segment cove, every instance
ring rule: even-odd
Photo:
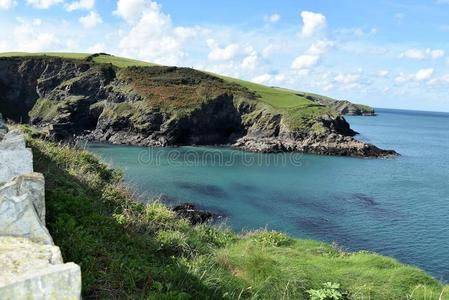
[[[300,238],[313,239],[336,243],[349,250],[365,249],[394,257],[405,263],[417,265],[444,282],[449,280],[449,114],[379,109],[377,117],[347,117],[353,129],[361,133],[358,138],[386,149],[393,149],[400,153],[400,157],[389,159],[362,159],[342,157],[329,157],[294,153],[284,154],[257,154],[226,148],[201,147],[155,148],[98,144],[87,144],[88,149],[100,156],[103,160],[124,171],[126,180],[148,199],[161,195],[170,203],[190,202],[227,217],[227,224],[236,230],[249,230],[263,227],[283,231]]]

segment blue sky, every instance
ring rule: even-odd
[[[449,0],[381,0],[377,1],[321,0],[241,1],[171,0],[0,0],[0,51],[51,51],[104,52],[163,64],[194,67],[266,84],[313,92],[381,107],[444,111],[449,111],[449,98],[447,94],[449,84]]]

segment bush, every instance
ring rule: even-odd
[[[257,232],[253,238],[254,241],[258,243],[262,244],[265,246],[271,246],[278,247],[291,245],[293,241],[293,239],[282,233],[275,231],[260,231],[262,232]]]
[[[344,300],[348,299],[348,293],[345,291],[341,289],[340,284],[336,283],[328,282],[323,284],[323,288],[322,289],[318,289],[316,290],[312,289],[308,291],[311,300]]]

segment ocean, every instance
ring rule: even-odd
[[[140,193],[144,202],[158,197],[173,204],[190,202],[223,216],[227,225],[238,231],[265,228],[286,232],[299,238],[335,242],[342,248],[353,251],[368,250],[394,257],[402,262],[418,266],[440,280],[449,281],[449,113],[441,113],[379,109],[377,117],[346,117],[353,129],[360,133],[357,138],[374,144],[382,148],[396,150],[402,156],[389,159],[366,159],[342,157],[329,157],[296,153],[280,154],[264,154],[250,153],[228,148],[204,147],[154,148],[98,144],[89,144],[88,149],[98,155],[105,161],[124,171],[126,181]]]

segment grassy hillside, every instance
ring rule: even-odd
[[[252,100],[257,100],[271,108],[274,113],[280,113],[286,116],[285,120],[288,126],[292,129],[311,128],[322,115],[328,115],[333,116],[337,115],[336,111],[322,105],[317,104],[299,95],[295,92],[290,90],[274,88],[246,81],[213,74],[209,77],[219,78],[224,80],[224,84],[215,82],[213,88],[205,85],[203,89],[199,88],[191,93],[183,93],[188,88],[181,80],[182,71],[180,71],[179,78],[174,78],[178,81],[169,81],[169,83],[176,84],[175,88],[170,90],[166,85],[158,83],[164,80],[172,80],[169,73],[169,77],[157,77],[150,78],[144,74],[149,73],[148,75],[158,75],[151,71],[143,71],[133,67],[153,67],[157,65],[136,60],[101,54],[90,55],[85,53],[61,53],[57,52],[37,53],[8,52],[10,53],[0,53],[0,57],[60,57],[69,59],[88,60],[98,63],[106,64],[111,64],[121,69],[124,77],[133,79],[132,88],[138,91],[142,91],[147,101],[138,105],[149,109],[156,107],[169,108],[177,108],[175,100],[182,103],[185,108],[198,104],[198,100],[203,100],[216,94],[215,92],[223,92],[228,91],[233,94],[236,91],[235,86],[244,87],[257,96],[255,97],[248,97]],[[161,98],[157,99],[158,103],[154,103],[155,95],[161,95],[161,91],[154,84],[155,82],[165,89]],[[208,73],[192,71],[192,74],[183,74],[186,76],[204,77]],[[155,86],[152,90],[147,90],[150,85]],[[318,126],[315,130],[319,131],[323,129]],[[132,109],[133,112],[141,109],[136,109]]]
[[[33,150],[36,171],[44,173],[46,180],[47,223],[56,244],[60,245],[65,261],[73,261],[81,265],[83,277],[83,299],[325,299],[449,299],[449,289],[417,268],[404,265],[393,259],[366,252],[349,253],[331,245],[319,242],[295,239],[278,232],[264,231],[249,232],[238,234],[227,229],[202,225],[192,226],[185,220],[176,218],[173,212],[162,204],[155,202],[145,205],[134,201],[133,194],[121,183],[121,172],[109,168],[87,152],[53,144],[39,138],[40,133],[28,127],[22,127],[28,135],[28,142]]]

